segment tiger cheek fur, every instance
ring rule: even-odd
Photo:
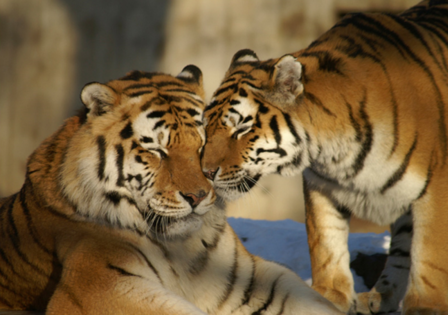
[[[292,175],[303,171],[307,229],[312,265],[313,287],[345,312],[377,313],[396,310],[404,294],[404,314],[438,314],[448,312],[448,253],[446,249],[448,238],[443,231],[448,222],[446,207],[448,144],[448,87],[447,83],[448,37],[448,2],[426,0],[399,15],[383,14],[356,14],[346,17],[302,51],[275,59],[260,61],[253,51],[243,50],[236,53],[224,78],[205,111],[207,139],[203,159],[203,172],[213,180],[216,191],[226,199],[235,199],[251,189],[245,182],[247,176],[257,179],[266,174]],[[372,291],[358,296],[354,292],[347,247],[348,221],[352,215],[383,225],[392,223],[390,253],[384,271]],[[251,135],[259,137],[246,142]],[[232,140],[241,144],[231,145]]]

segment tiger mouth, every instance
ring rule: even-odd
[[[149,228],[149,231],[155,234],[167,234],[169,230],[174,224],[179,223],[187,222],[193,220],[198,219],[199,215],[195,213],[191,213],[187,215],[181,217],[173,216],[168,216],[155,213],[157,212],[152,211],[146,219],[147,224]]]
[[[236,191],[243,194],[249,192],[258,182],[261,177],[261,173],[251,177],[244,176],[246,177],[242,177],[237,181],[232,180],[232,182],[228,181],[222,181],[221,179],[221,183],[216,183],[216,188],[221,190],[224,191]]]

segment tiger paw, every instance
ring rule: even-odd
[[[313,286],[313,289],[318,292],[323,296],[330,301],[341,311],[347,314],[356,314],[356,296],[345,293],[338,290],[332,289],[327,287],[319,286]]]
[[[364,292],[358,294],[357,313],[364,314],[374,314],[379,312],[380,311],[381,301],[381,295],[377,292]]]
[[[383,292],[378,292],[374,287],[370,292],[358,293],[357,313],[365,314],[387,313],[396,311],[399,307],[400,298],[397,296],[398,294],[392,290],[388,290]]]

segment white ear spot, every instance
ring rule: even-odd
[[[90,110],[89,115],[99,116],[105,113],[111,109],[116,100],[117,96],[113,89],[103,84],[97,83],[91,83],[86,85],[83,89],[81,93],[81,99],[85,106]]]
[[[233,56],[231,64],[240,63],[248,63],[259,62],[259,59],[255,52],[249,49],[244,49],[239,51]]]
[[[185,67],[184,67],[182,71],[177,75],[177,78],[187,81],[197,83],[201,83],[202,76],[202,72],[197,66],[193,65],[189,65]]]

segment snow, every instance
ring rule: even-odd
[[[291,220],[272,221],[256,220],[229,217],[228,221],[248,250],[250,252],[267,260],[274,261],[286,266],[299,274],[304,281],[311,285],[311,267],[305,225]],[[381,234],[369,233],[350,233],[348,242],[351,260],[355,258],[358,252],[366,254],[383,253],[387,253],[389,248],[390,235],[387,231]],[[355,288],[356,292],[363,292],[368,291],[360,277],[352,270],[355,282]]]

